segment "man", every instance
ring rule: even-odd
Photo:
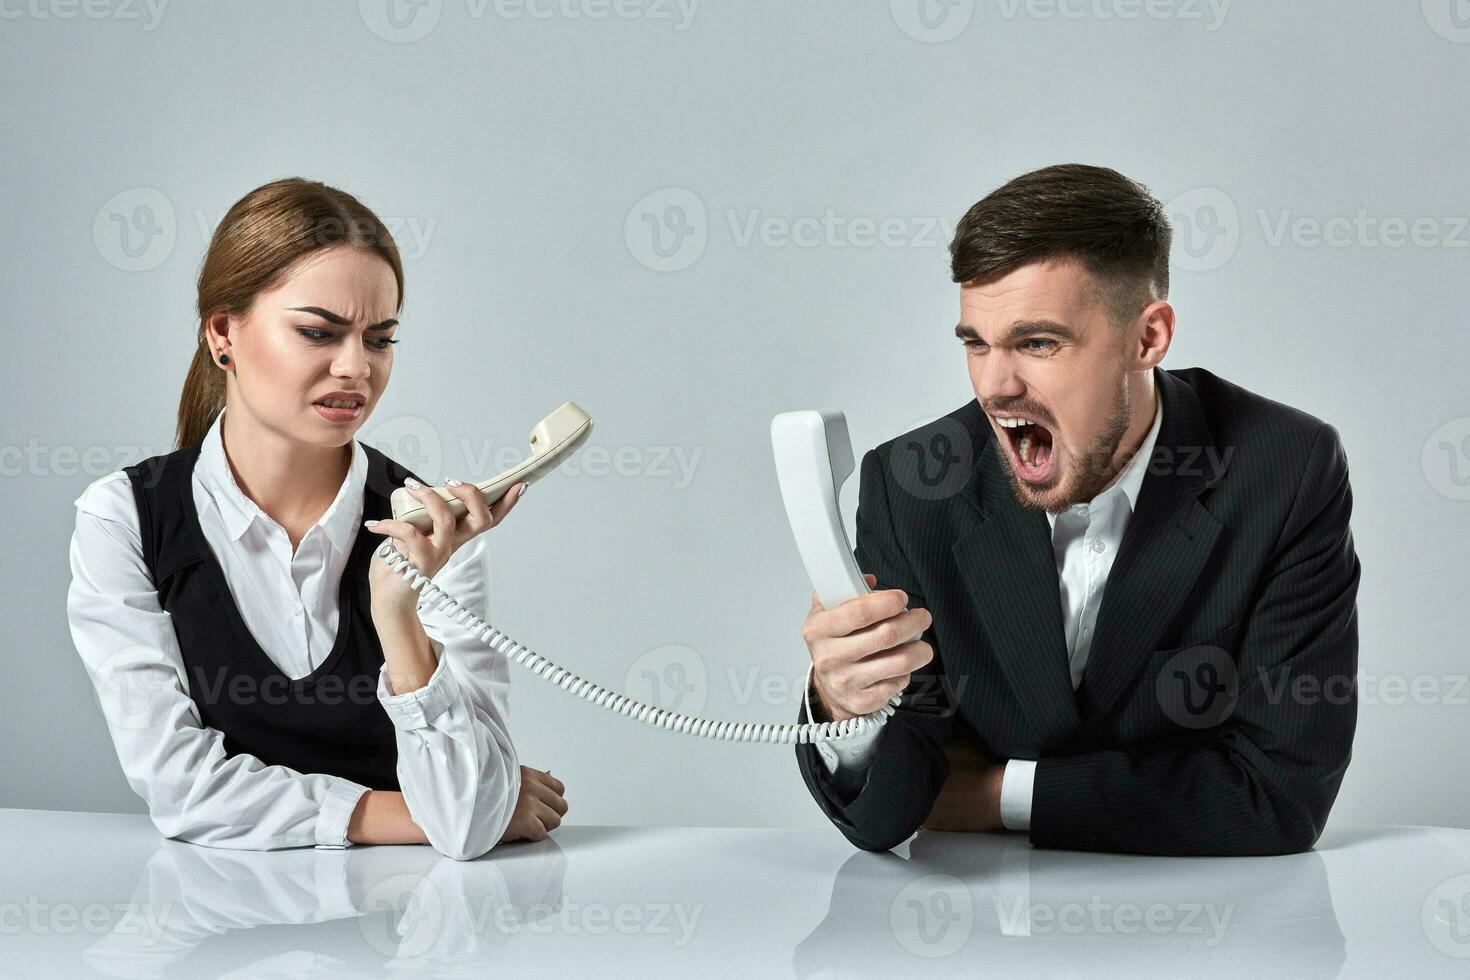
[[[1252,393],[1201,368],[1162,370],[1176,323],[1167,295],[1171,229],[1160,205],[1143,187],[1107,168],[1061,164],[1016,177],[971,207],[951,242],[953,280],[961,285],[958,327],[976,398],[943,418],[868,451],[862,460],[855,557],[877,591],[826,610],[814,599],[803,630],[813,664],[802,720],[840,720],[873,711],[900,690],[904,701],[882,729],[864,738],[796,747],[808,790],[844,835],[864,850],[892,849],[917,830],[1023,830],[1036,846],[1176,855],[1279,854],[1309,849],[1318,839],[1348,764],[1356,719],[1358,561],[1349,528],[1352,500],[1344,452],[1336,428],[1302,411]]]

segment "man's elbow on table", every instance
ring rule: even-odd
[[[920,828],[918,824],[907,828],[897,823],[884,827],[860,828],[853,823],[845,820],[834,820],[834,824],[847,840],[856,848],[871,852],[883,852],[890,851],[909,840]]]
[[[1252,817],[1219,829],[1207,839],[1193,842],[1166,852],[1179,856],[1277,856],[1301,853],[1312,849],[1321,836],[1336,794],[1335,789],[1324,797],[1309,800],[1277,792],[1271,798],[1270,805],[1259,807]],[[1256,792],[1269,792],[1257,783]]]
[[[1241,840],[1231,850],[1223,851],[1224,855],[1254,856],[1285,855],[1304,852],[1313,848],[1323,832],[1331,800],[1318,807],[1295,801],[1273,809],[1255,832]]]

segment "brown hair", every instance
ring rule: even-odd
[[[291,265],[305,255],[342,245],[364,248],[381,255],[391,267],[398,286],[398,309],[402,306],[404,282],[402,265],[394,239],[377,216],[354,196],[320,182],[288,177],[254,188],[231,207],[216,228],[201,266],[197,287],[198,341],[180,398],[175,449],[200,441],[225,405],[225,377],[208,347],[207,321],[218,312],[245,314],[260,292],[277,286]]]
[[[1109,168],[1079,164],[1059,164],[1016,176],[972,206],[958,224],[950,249],[953,281],[987,283],[1031,262],[1058,257],[1076,257],[1099,282],[1113,323],[1122,326],[1153,298],[1167,298],[1172,230],[1162,205],[1142,185]]]

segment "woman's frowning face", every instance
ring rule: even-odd
[[[260,292],[244,317],[229,316],[226,334],[211,330],[210,344],[230,355],[237,395],[249,415],[288,438],[327,447],[349,443],[371,414],[391,375],[399,289],[389,262],[370,250],[345,245],[307,254],[290,267],[280,284]],[[353,402],[355,406],[332,408],[323,402]]]

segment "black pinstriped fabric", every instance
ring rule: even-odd
[[[854,845],[871,851],[893,848],[920,828],[947,776],[946,740],[966,739],[992,759],[1037,759],[1029,840],[1039,847],[1182,855],[1279,854],[1309,849],[1319,838],[1350,758],[1356,719],[1358,561],[1349,526],[1352,503],[1346,458],[1336,428],[1300,410],[1247,391],[1201,368],[1154,369],[1165,411],[1155,450],[1106,585],[1082,682],[1074,693],[1068,671],[1056,568],[1045,514],[1019,507],[985,415],[976,402],[867,452],[862,461],[855,557],[881,588],[900,588],[934,616],[925,638],[935,651],[933,662],[913,675],[902,706],[883,730],[865,784],[851,799],[838,792],[812,745],[795,747],[804,781],[825,813]]]

